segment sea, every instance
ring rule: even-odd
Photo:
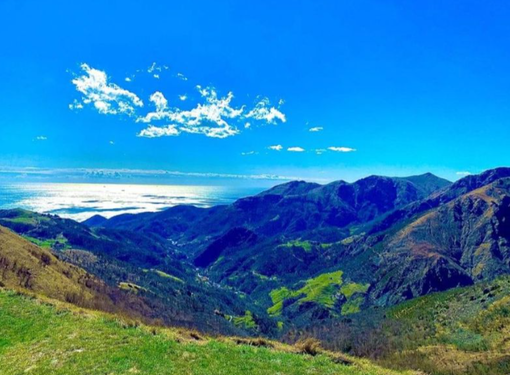
[[[41,213],[54,214],[66,218],[82,221],[98,214],[107,218],[126,213],[157,212],[176,205],[193,205],[199,207],[207,207],[232,203],[239,198],[254,195],[260,192],[264,188],[233,187],[227,186],[195,186],[173,185],[145,185],[99,184],[40,183],[0,183],[0,209],[21,208]]]

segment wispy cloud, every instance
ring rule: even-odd
[[[460,171],[455,173],[457,174],[455,175],[462,176],[467,176],[472,174],[471,172],[467,171]]]
[[[242,152],[241,155],[244,156],[255,155],[259,153],[255,151],[249,151],[247,152]]]
[[[177,75],[176,76],[180,79],[186,81],[189,79],[184,75],[181,73],[177,73]]]
[[[355,152],[356,150],[356,149],[348,147],[328,147],[328,150],[335,152],[344,152],[342,153]]]
[[[279,145],[273,145],[268,147],[268,149],[274,150],[277,151],[281,151],[283,148],[283,146],[278,144]]]
[[[153,74],[153,73],[157,74],[157,72],[162,72],[169,69],[169,67],[165,65],[159,65],[155,62],[153,62],[149,68],[147,70],[148,73]]]
[[[207,172],[186,172],[170,170],[150,170],[128,169],[72,168],[51,169],[30,167],[24,168],[0,167],[0,176],[30,176],[48,180],[62,178],[73,180],[102,179],[108,179],[159,178],[163,179],[167,177],[186,177],[209,178],[237,179],[252,180],[294,180],[302,178],[298,176],[288,176],[273,174],[235,174]]]
[[[317,155],[320,155],[326,152],[328,150],[324,149],[316,149],[315,151]]]
[[[39,141],[46,141],[48,138],[45,136],[37,136],[35,139]]]
[[[300,147],[289,147],[287,150],[287,151],[292,152],[303,152],[306,150]]]
[[[323,127],[313,127],[309,129],[309,132],[319,132],[323,130]]]
[[[183,94],[185,95],[179,95],[179,99],[182,101],[185,101],[187,99],[187,95]]]
[[[81,109],[86,105],[93,106],[100,114],[124,114],[130,116],[134,116],[136,107],[143,107],[143,101],[135,94],[114,84],[109,82],[106,73],[103,71],[95,69],[84,63],[80,67],[83,73],[72,80],[76,88],[82,95],[81,100],[75,100],[69,107],[72,109]]]

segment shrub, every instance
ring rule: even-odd
[[[307,354],[314,356],[320,353],[322,350],[320,341],[314,338],[307,338],[297,342],[295,345],[298,350],[302,353]]]

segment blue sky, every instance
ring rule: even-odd
[[[3,0],[0,4],[1,57],[0,62],[0,169],[10,178],[28,171],[62,180],[67,175],[105,176],[153,174],[156,181],[162,173],[172,182],[207,181],[228,178],[250,184],[269,184],[288,178],[328,181],[336,179],[353,180],[370,174],[405,175],[429,171],[452,180],[465,174],[510,164],[508,145],[510,138],[510,4],[505,1],[313,1],[138,1],[84,2]]]

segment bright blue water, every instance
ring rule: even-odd
[[[81,221],[97,214],[109,217],[124,213],[135,213],[151,211],[157,211],[180,204],[189,204],[201,207],[209,207],[214,205],[229,204],[239,198],[256,194],[263,189],[219,186],[148,185],[94,184],[37,183],[36,183],[0,184],[0,208],[22,208],[43,213],[51,213]]]

